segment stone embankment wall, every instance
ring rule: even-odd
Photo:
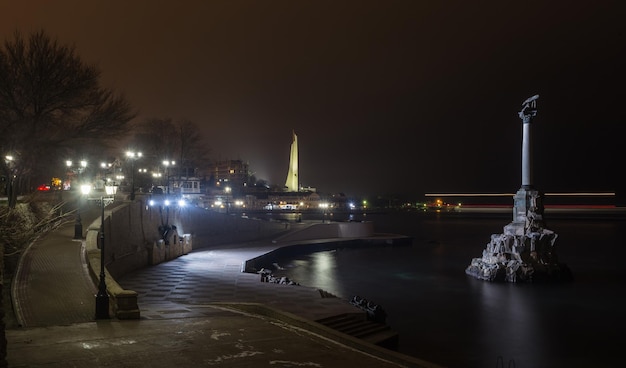
[[[316,224],[298,231],[291,232],[275,239],[276,242],[289,242],[305,240],[318,239],[347,238],[366,238],[374,235],[374,226],[372,222],[330,222],[332,223]]]
[[[139,318],[136,292],[122,289],[114,280],[134,270],[173,259],[188,253],[194,248],[208,247],[219,244],[243,242],[278,236],[289,230],[289,224],[251,219],[212,212],[195,206],[182,207],[174,206],[167,208],[147,206],[147,197],[138,196],[135,201],[110,206],[104,210],[104,222],[101,216],[89,226],[86,236],[86,251],[91,274],[97,286],[99,281],[101,258],[100,260],[101,224],[104,223],[104,258],[107,289],[110,295],[113,313],[119,318]],[[168,229],[167,234],[163,237],[164,229]]]

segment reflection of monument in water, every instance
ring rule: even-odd
[[[293,135],[290,154],[290,160],[288,173],[287,175],[285,187],[287,192],[296,192],[299,190],[298,173],[298,150],[297,135],[292,130],[292,135]]]
[[[546,228],[543,217],[544,211],[542,196],[533,186],[532,179],[532,164],[531,125],[532,119],[537,113],[537,100],[539,96],[535,95],[525,101],[519,114],[523,124],[522,151],[522,183],[521,187],[514,196],[513,221],[504,227],[504,234],[493,234],[483,253],[482,258],[474,258],[466,269],[466,274],[482,280],[515,282],[522,281],[535,281],[551,279],[567,281],[571,280],[571,273],[566,265],[558,262],[556,251],[556,245],[557,233]]]

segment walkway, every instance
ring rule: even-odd
[[[94,296],[97,290],[93,282],[89,277],[85,260],[83,242],[79,240],[74,240],[74,221],[70,221],[59,228],[34,242],[26,251],[22,257],[12,285],[12,295],[15,316],[19,324],[26,327],[57,325],[65,325],[94,320],[95,313],[93,304]],[[87,230],[87,225],[94,221],[97,216],[96,212],[92,211],[82,215],[83,230]]]
[[[202,365],[239,366],[271,365],[276,367],[305,366],[341,367],[356,365],[364,367],[436,367],[429,363],[391,351],[333,331],[312,321],[337,314],[361,312],[345,301],[337,298],[323,298],[316,288],[260,282],[260,275],[241,272],[243,262],[265,253],[278,246],[270,241],[227,245],[196,251],[174,260],[134,272],[116,281],[125,288],[138,292],[141,320],[94,320],[96,290],[84,263],[82,242],[73,240],[74,223],[69,223],[34,243],[24,255],[14,283],[13,295],[16,315],[23,328],[11,328],[6,331],[8,342],[8,362],[11,367],[95,367],[115,365],[127,367],[162,367]],[[98,214],[83,214],[83,224],[90,224]]]

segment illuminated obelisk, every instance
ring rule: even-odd
[[[290,160],[288,173],[287,175],[285,187],[288,192],[297,192],[299,188],[298,175],[298,150],[297,135],[292,131],[293,138],[292,139],[290,154]]]

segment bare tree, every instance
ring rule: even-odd
[[[133,145],[142,151],[147,160],[146,164],[151,165],[156,168],[160,166],[163,160],[172,160],[176,161],[175,172],[180,176],[192,176],[189,170],[208,165],[210,150],[200,129],[195,123],[185,119],[175,122],[170,118],[148,118],[138,125],[138,129],[133,140]]]
[[[210,150],[205,143],[205,139],[199,127],[194,123],[188,120],[181,120],[176,125],[178,142],[179,144],[178,149],[180,166],[182,169],[187,171],[184,176],[190,176],[188,171],[208,164],[209,158]],[[182,176],[182,172],[178,173]]]
[[[16,177],[14,192],[10,194],[15,197],[18,191],[24,191],[29,178],[42,173],[48,168],[57,166],[60,161],[58,157],[73,149],[97,145],[104,147],[110,142],[129,131],[129,122],[134,116],[130,105],[124,97],[100,86],[100,72],[97,67],[84,64],[76,54],[74,48],[60,44],[41,31],[31,34],[26,41],[17,30],[12,40],[6,40],[0,50],[0,152],[3,156],[9,154],[15,157],[10,168],[6,160],[0,160],[0,168],[7,178]]]
[[[133,141],[133,145],[142,151],[145,157],[153,161],[152,163],[157,166],[165,159],[171,160],[177,157],[175,144],[177,140],[175,137],[176,132],[174,124],[170,118],[161,119],[157,118],[147,118],[139,124]]]

